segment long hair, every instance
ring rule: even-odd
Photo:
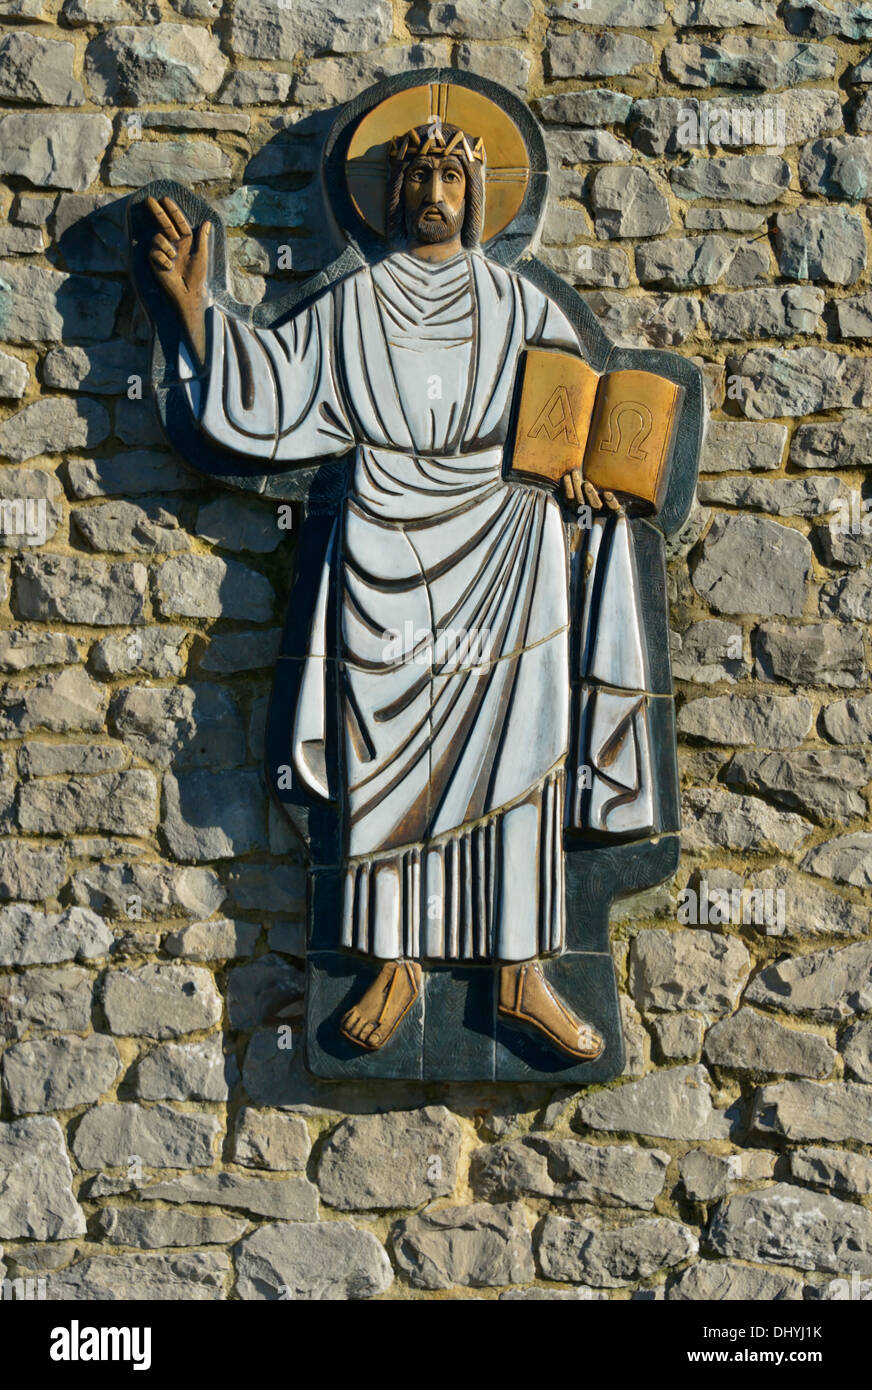
[[[461,230],[461,242],[464,247],[471,248],[479,245],[484,221],[484,187],[483,164],[478,160],[468,160],[462,145],[458,145],[452,153],[462,166],[466,177],[465,204],[464,218]],[[407,236],[403,195],[403,190],[406,171],[417,156],[417,151],[410,147],[405,157],[390,160],[386,200],[386,232],[388,243],[392,248],[402,247]],[[447,142],[459,131],[458,127],[443,123],[440,129]],[[415,128],[422,142],[427,138],[428,126],[424,125]]]

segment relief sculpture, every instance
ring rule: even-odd
[[[550,183],[541,133],[529,109],[503,88],[465,73],[436,71],[388,80],[338,112],[323,151],[324,206],[347,249],[312,282],[253,310],[235,302],[227,289],[223,228],[213,210],[180,185],[154,184],[132,200],[131,232],[137,288],[155,324],[155,398],[171,442],[194,467],[225,485],[300,504],[297,569],[269,719],[267,778],[301,838],[309,862],[307,1065],[320,1077],[600,1081],[620,1073],[624,1059],[608,924],[611,901],[669,878],[678,862],[677,774],[667,635],[664,537],[681,527],[692,502],[701,430],[702,383],[695,365],[672,354],[614,347],[579,296],[530,254]]]

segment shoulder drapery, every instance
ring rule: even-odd
[[[190,405],[203,432],[217,445],[248,457],[279,462],[300,462],[345,454],[355,442],[336,384],[334,336],[334,298],[328,291],[308,308],[275,329],[254,329],[214,305],[207,312],[207,360],[205,377],[195,377],[187,350],[181,351],[181,375],[186,381]]]
[[[361,443],[408,452],[445,453],[474,452],[506,441],[518,356],[525,346],[550,346],[579,351],[577,336],[564,313],[533,284],[476,254],[467,257],[472,276],[474,316],[470,320],[474,357],[462,379],[469,398],[457,401],[452,426],[441,440],[417,425],[429,378],[440,364],[427,361],[444,353],[437,338],[422,340],[409,380],[396,378],[395,328],[381,305],[389,260],[376,268],[365,267],[323,292],[310,306],[276,328],[254,328],[214,305],[206,312],[207,358],[205,373],[197,374],[186,347],[180,349],[180,374],[186,385],[190,407],[204,434],[220,447],[250,458],[290,464],[340,456]]]

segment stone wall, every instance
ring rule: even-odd
[[[0,54],[0,433],[3,535],[0,718],[0,1033],[0,1232],[7,1277],[44,1278],[48,1298],[825,1298],[868,1293],[872,1266],[872,993],[869,634],[872,580],[863,493],[872,437],[867,201],[872,194],[872,19],[866,6],[766,0],[458,0],[2,0]],[[251,303],[328,260],[312,176],[331,107],[388,73],[446,63],[494,77],[530,98],[547,129],[557,182],[540,255],[580,288],[615,339],[687,352],[703,365],[712,413],[696,510],[670,565],[685,820],[683,865],[675,883],[624,906],[613,925],[630,1060],[620,1082],[574,1095],[563,1089],[320,1085],[306,1077],[298,1052],[305,877],[284,823],[268,806],[259,766],[265,707],[294,546],[271,507],[207,487],[166,450],[147,393],[147,330],[126,278],[119,198],[162,174],[194,184],[229,223],[238,296]],[[723,893],[744,886],[768,897],[744,903]]]

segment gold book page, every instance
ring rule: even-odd
[[[514,471],[557,484],[567,471],[581,466],[600,379],[595,371],[576,355],[556,350],[528,349],[526,353],[512,465]]]
[[[643,370],[621,370],[606,375],[601,380],[583,464],[584,477],[596,487],[646,502],[656,511],[661,505],[682,388],[665,377]]]

